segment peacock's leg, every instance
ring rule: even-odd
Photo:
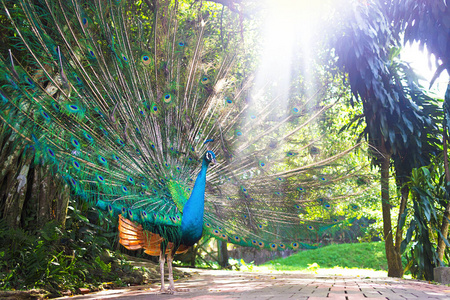
[[[169,293],[174,293],[175,289],[174,285],[173,272],[172,266],[174,251],[171,251],[167,256],[168,269],[169,289],[168,288]]]
[[[165,286],[164,283],[164,269],[165,259],[165,255],[164,251],[161,251],[160,254],[159,262],[160,264],[161,284],[161,292],[166,292]]]

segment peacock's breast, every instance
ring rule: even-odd
[[[186,245],[187,246],[191,246],[193,245],[200,240],[201,237],[203,232],[203,218],[183,218],[181,226],[181,230],[182,236],[181,240],[182,244]]]

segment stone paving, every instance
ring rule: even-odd
[[[69,297],[72,299],[82,300],[105,299],[122,299],[126,300],[161,299],[175,300],[186,299],[206,300],[239,299],[271,299],[276,300],[287,299],[310,300],[373,300],[379,299],[390,300],[420,299],[450,299],[450,286],[434,284],[422,281],[398,279],[384,277],[376,278],[367,278],[343,276],[325,276],[308,274],[296,272],[257,272],[245,272],[214,270],[195,270],[192,277],[175,281],[177,292],[173,295],[159,293],[159,283],[143,286],[109,290],[82,296]]]

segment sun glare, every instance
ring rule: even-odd
[[[434,55],[429,56],[426,47],[421,52],[419,49],[419,43],[415,42],[411,44],[409,42],[402,50],[401,54],[401,58],[410,64],[414,70],[422,79],[420,82],[427,90],[437,68]],[[440,99],[444,99],[445,94],[449,80],[449,74],[444,70],[436,80],[432,87],[429,91],[435,96]]]
[[[286,108],[291,80],[291,76],[292,66],[295,56],[298,55],[297,51],[301,50],[302,54],[302,69],[308,69],[312,54],[310,49],[311,41],[317,33],[315,30],[321,12],[321,7],[324,1],[312,1],[272,0],[266,2],[267,12],[261,32],[262,51],[261,55],[260,64],[256,75],[255,86],[255,90],[261,90],[267,82],[272,83],[270,87],[275,94],[279,99],[278,103],[281,109]],[[309,75],[304,74],[306,78]]]

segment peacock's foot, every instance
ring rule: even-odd
[[[161,288],[160,293],[163,294],[171,294],[171,295],[175,293],[175,289],[174,288],[170,288],[166,289]]]

